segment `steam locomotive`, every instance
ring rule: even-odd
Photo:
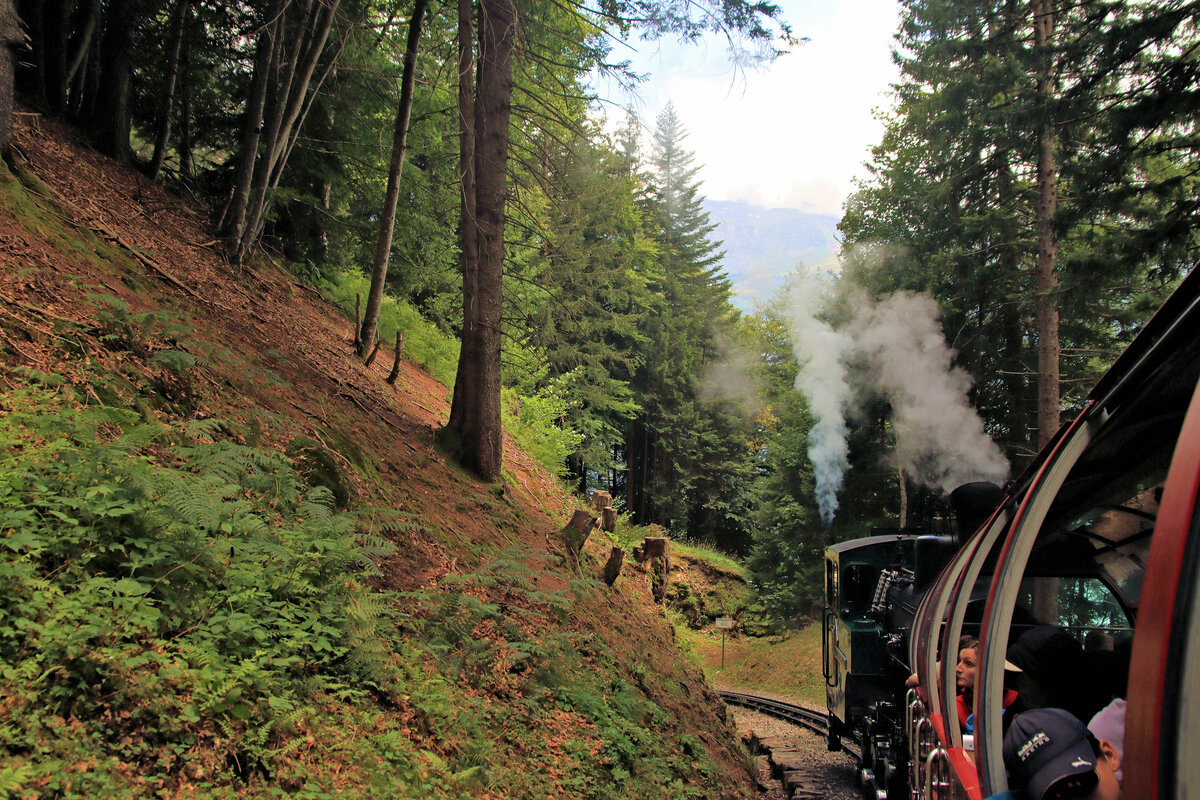
[[[825,605],[822,626],[830,749],[837,749],[845,736],[857,741],[861,755],[858,774],[867,796],[882,800],[982,800],[1009,788],[1002,757],[1006,652],[1027,630],[1048,625],[1068,632],[1079,644],[1077,695],[1044,700],[1045,704],[1078,708],[1084,717],[1114,696],[1126,698],[1123,796],[1160,800],[1193,796],[1200,787],[1200,760],[1187,755],[1200,730],[1200,512],[1200,269],[1194,269],[1089,395],[1083,411],[1060,431],[1025,472],[1004,488],[971,483],[951,494],[958,525],[955,533],[921,536],[900,531],[836,544],[825,551]],[[957,709],[955,674],[958,644],[962,635],[978,637],[978,661],[970,730],[965,730]]]

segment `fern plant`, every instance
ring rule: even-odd
[[[0,692],[13,700],[0,707],[0,782],[31,774],[49,788],[56,782],[49,777],[84,756],[149,769],[183,769],[183,760],[161,754],[189,752],[203,727],[216,725],[231,744],[231,764],[269,764],[278,727],[316,692],[363,694],[355,685],[394,671],[381,631],[390,601],[366,585],[388,543],[372,533],[360,547],[357,517],[332,511],[328,489],[308,487],[281,453],[210,439],[220,427],[214,422],[173,427],[145,422],[135,413],[103,407],[73,409],[43,390],[25,390],[3,398],[0,414]],[[82,744],[66,745],[60,732],[66,719],[89,731]]]

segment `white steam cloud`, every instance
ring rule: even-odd
[[[851,393],[842,361],[849,341],[815,314],[825,299],[823,287],[815,281],[803,280],[794,284],[789,293],[789,311],[793,347],[801,366],[795,385],[807,399],[814,423],[809,435],[809,456],[814,468],[816,494],[820,515],[826,527],[830,524],[838,507],[837,493],[848,465],[847,428],[844,416],[845,405]]]
[[[895,462],[912,480],[946,494],[963,483],[977,480],[1004,481],[1010,468],[967,399],[972,380],[966,371],[953,366],[954,352],[945,344],[935,301],[923,294],[898,293],[875,303],[861,292],[849,298],[847,319],[837,330],[815,316],[825,295],[812,279],[801,279],[792,289],[791,318],[793,347],[802,367],[795,384],[808,401],[814,420],[808,453],[814,469],[819,510],[824,524],[829,525],[838,506],[837,496],[847,465],[846,416],[871,396],[889,400],[897,443]]]

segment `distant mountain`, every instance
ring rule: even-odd
[[[733,303],[744,310],[752,310],[755,300],[767,300],[787,275],[801,263],[812,270],[833,265],[838,247],[835,236],[839,216],[813,213],[789,208],[767,208],[740,201],[705,200],[704,207],[717,228],[713,236],[722,241],[725,251],[724,266],[733,284],[735,295]]]

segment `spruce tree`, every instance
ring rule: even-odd
[[[908,0],[898,38],[902,79],[897,88],[898,106],[871,161],[873,175],[851,199],[841,225],[851,259],[846,275],[877,293],[906,289],[931,292],[939,301],[948,338],[959,354],[958,363],[976,377],[973,401],[1016,466],[1037,450],[1038,385],[1062,380],[1062,401],[1043,404],[1041,439],[1052,428],[1059,409],[1069,411],[1138,327],[1139,310],[1152,306],[1192,258],[1197,187],[1191,176],[1193,93],[1171,79],[1190,75],[1195,12],[1170,4],[1042,3],[1036,16],[1030,5],[969,0]],[[1038,305],[1061,318],[1058,334],[1038,323]],[[1037,360],[1039,344],[1061,346],[1061,356]],[[1051,17],[1055,26],[1037,39],[1035,22]],[[1056,182],[1057,206],[1046,202]]]
[[[706,368],[721,356],[721,340],[732,340],[737,314],[730,302],[730,282],[722,269],[720,243],[710,238],[715,228],[703,206],[694,155],[683,147],[687,133],[675,109],[668,104],[657,120],[649,163],[652,186],[645,203],[653,237],[658,247],[657,310],[643,319],[642,334],[647,341],[645,362],[635,377],[636,398],[643,410],[630,427],[626,438],[629,473],[627,500],[637,522],[658,522],[681,534],[717,540],[734,550],[739,546],[745,522],[735,477],[743,468],[748,428],[744,416],[711,399],[701,390]]]

